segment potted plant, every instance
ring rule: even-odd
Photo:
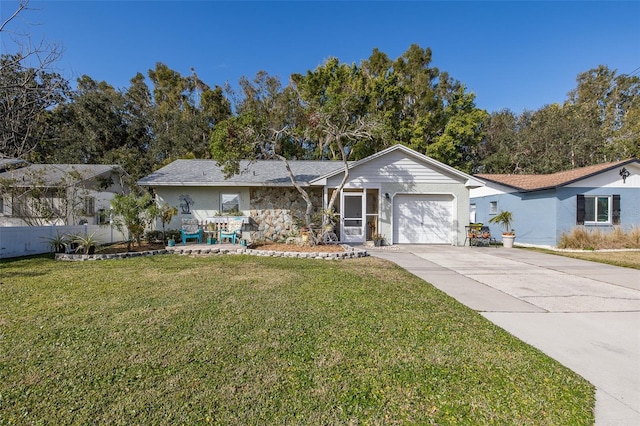
[[[501,211],[500,213],[489,220],[490,223],[495,223],[501,225],[504,229],[502,235],[503,247],[508,248],[513,247],[515,236],[515,231],[511,228],[511,224],[513,221],[513,214],[509,211]]]
[[[65,253],[67,246],[70,243],[68,235],[58,233],[54,236],[46,238],[47,241],[55,253]]]
[[[211,245],[212,244],[216,244],[216,235],[217,235],[215,223],[211,222],[206,225],[206,229],[205,233],[207,234],[207,244]]]
[[[95,254],[95,249],[99,242],[94,236],[94,233],[91,234],[83,235],[77,235],[73,237],[73,241],[78,245],[76,251],[83,251],[85,255]]]
[[[181,234],[179,230],[170,229],[172,230],[167,230],[166,234],[167,240],[167,246],[172,247],[176,246],[176,241],[177,241],[181,238]]]
[[[330,232],[334,232],[336,224],[338,220],[338,215],[333,208],[331,209],[323,209],[320,213],[323,226],[323,231]]]
[[[384,235],[376,233],[375,232],[372,236],[372,239],[375,247],[379,247],[383,245],[384,237]]]
[[[301,238],[302,243],[305,244],[309,242],[310,231],[308,227],[305,225],[304,225],[299,228],[299,231]]]

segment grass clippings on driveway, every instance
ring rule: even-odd
[[[3,262],[0,271],[0,424],[326,424],[593,424],[594,389],[585,380],[416,277],[390,263],[374,258],[336,261],[239,256],[196,257],[170,255],[122,260],[69,263],[40,258]]]

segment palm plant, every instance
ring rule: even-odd
[[[92,254],[99,242],[94,236],[94,233],[91,234],[83,235],[82,234],[73,236],[72,241],[78,245],[77,251],[83,251],[85,255],[88,254]]]
[[[49,244],[53,250],[57,253],[63,253],[66,249],[67,246],[70,242],[69,236],[65,234],[56,233],[56,235],[51,237],[47,237],[46,239]]]
[[[500,213],[489,220],[489,223],[495,223],[503,226],[504,228],[503,235],[515,235],[515,231],[511,228],[511,224],[513,221],[513,216],[512,212],[508,211],[501,211]]]

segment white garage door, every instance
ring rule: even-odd
[[[398,195],[394,197],[393,219],[394,229],[393,243],[424,244],[451,244],[452,240],[453,212],[453,197],[449,195],[424,195]]]

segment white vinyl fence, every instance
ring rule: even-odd
[[[122,241],[126,241],[126,236],[122,235],[117,229],[109,225],[77,225],[73,226],[33,226],[11,227],[0,227],[0,258],[8,258],[39,254],[47,253],[52,251],[50,244],[48,239],[59,235],[92,235],[102,244]]]

